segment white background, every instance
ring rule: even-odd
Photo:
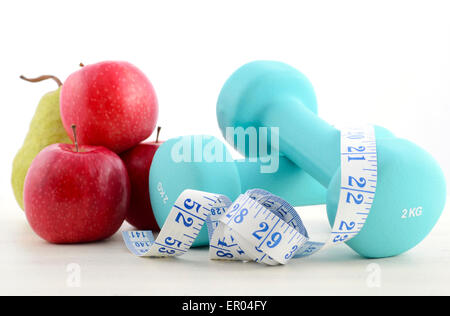
[[[53,82],[32,84],[19,80],[19,75],[36,76],[43,74],[55,74],[63,80],[78,67],[79,61],[87,64],[105,60],[126,60],[133,63],[146,73],[156,89],[160,107],[159,125],[163,126],[162,139],[189,134],[212,134],[220,137],[215,114],[215,104],[222,85],[231,73],[246,62],[258,59],[280,60],[295,66],[309,77],[316,89],[320,116],[332,124],[355,123],[374,123],[389,128],[398,136],[408,138],[430,151],[441,164],[448,179],[450,175],[450,152],[448,142],[450,126],[450,1],[294,1],[82,1],[2,1],[0,5],[0,141],[0,221],[2,230],[15,231],[25,219],[16,205],[10,185],[11,166],[14,155],[21,145],[38,101],[43,94],[56,88]],[[24,224],[18,230],[35,243],[40,242]],[[51,249],[45,244],[39,244],[46,249]]]

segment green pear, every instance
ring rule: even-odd
[[[23,194],[24,183],[27,172],[33,160],[40,151],[51,144],[58,143],[72,143],[63,126],[60,115],[60,91],[62,84],[60,80],[53,76],[43,76],[33,79],[29,79],[21,76],[22,79],[32,82],[37,82],[48,79],[53,79],[58,83],[59,89],[48,93],[43,96],[40,101],[30,124],[28,133],[21,148],[16,155],[13,162],[12,177],[12,187],[17,201],[21,208],[24,209]]]

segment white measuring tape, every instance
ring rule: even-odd
[[[178,256],[186,253],[198,235],[203,225],[207,224],[210,242],[210,259],[253,261],[270,265],[284,264],[291,259],[312,255],[327,245],[343,243],[356,236],[363,227],[369,214],[375,193],[377,178],[377,161],[375,131],[371,127],[347,129],[341,131],[341,190],[336,218],[328,242],[311,242],[301,219],[295,209],[284,200],[266,191],[259,189],[250,190],[239,196],[233,203],[227,196],[193,190],[185,190],[177,199],[159,234],[155,240],[151,231],[131,231],[123,233],[124,241],[131,252],[140,257],[159,257]]]

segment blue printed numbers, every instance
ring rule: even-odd
[[[219,249],[216,253],[216,254],[218,257],[231,259],[233,258],[233,254],[231,253],[220,250]]]
[[[271,200],[267,200],[261,204],[263,205],[263,206],[269,209],[273,207],[274,203],[275,202]]]
[[[364,152],[366,148],[363,146],[354,147],[352,146],[348,146],[348,148],[347,148],[349,153],[352,152]]]
[[[285,255],[285,259],[290,259],[293,255],[298,249],[298,246],[296,245],[294,245],[290,251],[290,252]]]
[[[271,240],[267,242],[267,246],[270,248],[274,248],[279,244],[282,239],[282,235],[278,232],[276,232],[271,235]]]
[[[135,247],[138,248],[147,248],[151,246],[151,243],[147,242],[135,242]]]
[[[181,247],[182,243],[182,241],[175,239],[171,237],[167,237],[165,240],[165,244],[169,246],[174,246],[178,248]]]
[[[164,247],[160,247],[158,251],[161,253],[171,255],[175,254],[175,250],[171,249],[168,249]]]
[[[349,235],[336,235],[334,239],[333,238],[333,243],[338,243],[346,241],[349,237]]]
[[[350,134],[346,137],[349,139],[364,139],[365,137],[364,132],[360,131],[356,131],[358,132],[354,132],[348,133]]]
[[[341,223],[339,229],[341,231],[345,231],[343,230],[349,231],[353,230],[355,228],[356,224],[357,223],[353,222],[348,223],[344,221],[341,221]]]
[[[362,154],[365,150],[366,148],[363,146],[356,147],[350,146],[348,146],[348,153],[352,153],[356,154],[360,153]],[[355,157],[354,157],[350,155],[349,154],[348,159],[349,162],[353,160],[365,160],[365,156],[363,155]]]
[[[234,219],[234,222],[238,224],[242,223],[244,219],[244,217],[248,214],[248,210],[245,208],[244,207]]]
[[[197,202],[191,200],[191,199],[187,199],[184,201],[184,205],[188,210],[192,210],[195,206],[195,211],[198,213],[201,207],[201,205]]]
[[[232,218],[235,213],[236,213],[240,206],[239,203],[237,203],[233,205],[233,209],[229,211],[226,215],[227,218]]]
[[[179,212],[175,219],[176,222],[180,223],[180,219],[182,219],[182,224],[183,222],[184,226],[188,227],[192,226],[193,222],[193,219],[191,217],[187,217],[187,218],[181,213],[183,212]]]
[[[306,254],[311,254],[318,249],[316,246],[311,246],[309,247],[302,252]]]
[[[135,238],[141,239],[139,238],[147,239],[146,233],[145,232],[135,231],[137,232],[131,231],[130,234],[133,239],[137,239]]]
[[[245,253],[239,246],[237,249],[238,254],[240,255],[244,255]]]
[[[348,158],[348,160],[349,162],[353,160],[365,160],[365,156],[364,155],[356,157],[353,157],[349,155]]]
[[[211,215],[221,215],[225,213],[226,212],[226,208],[222,207],[217,207],[219,208],[211,208]]]
[[[364,177],[360,177],[359,180],[354,177],[350,176],[349,175],[348,184],[350,186],[354,186],[354,182],[356,182],[356,185],[361,188],[365,187],[365,186],[367,182],[365,178]]]
[[[265,234],[269,229],[269,225],[265,222],[261,222],[258,226],[262,229],[259,229],[253,232],[252,236],[254,236],[257,240],[261,240],[264,236],[264,232]],[[282,238],[282,237],[281,233],[277,232],[274,233],[270,235],[270,240],[265,244],[270,248],[274,248],[281,242]],[[263,242],[263,244],[265,240],[264,238]]]
[[[224,236],[223,239],[218,238],[220,239],[217,240],[217,246],[222,248],[216,251],[216,255],[221,258],[231,259],[235,257],[234,256],[230,251],[229,248],[237,246],[237,244],[232,242],[234,242],[234,240],[232,236],[230,236],[231,238],[231,243],[233,243],[234,244],[229,244],[225,241],[226,239]]]
[[[218,246],[223,247],[229,247],[232,245],[228,245],[225,240],[225,237],[222,238],[224,239],[220,239],[219,237],[217,244]]]
[[[259,226],[261,228],[260,230],[256,230],[252,235],[258,239],[259,241],[263,236],[259,235],[261,234],[268,231],[269,227],[269,225],[265,222],[261,222]]]
[[[365,197],[361,194],[357,194],[357,196],[350,192],[348,192],[347,195],[346,202],[349,203],[361,204],[363,202],[364,198]]]
[[[186,216],[181,212],[179,212],[174,220],[178,223],[182,223],[185,227],[189,227],[192,226],[194,221],[192,217],[188,216]],[[184,207],[189,210],[193,210],[194,208],[197,213],[198,213],[201,207],[201,205],[197,202],[189,198],[184,201]],[[184,211],[189,214],[191,214],[187,211]]]

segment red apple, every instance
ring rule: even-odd
[[[130,205],[126,217],[127,222],[140,230],[158,230],[160,229],[155,219],[151,205],[149,191],[149,174],[152,161],[155,153],[162,142],[158,141],[160,128],[158,128],[157,138],[155,142],[142,143],[120,155],[126,166],[130,180],[131,188],[131,198]]]
[[[116,232],[124,221],[130,198],[130,185],[126,169],[120,157],[106,148],[98,146],[78,146],[66,144],[53,144],[42,150],[33,160],[26,177],[24,187],[24,200],[26,217],[33,230],[42,238],[48,242],[61,244],[90,242],[108,238]]]
[[[117,153],[122,152],[133,147],[150,136],[156,125],[158,113],[158,105],[154,88],[143,72],[130,63],[117,61],[108,61],[85,66],[68,77],[61,90],[60,101],[60,106],[62,121],[67,132],[71,136],[71,124],[79,126],[78,140],[81,145],[94,145],[106,147]]]

